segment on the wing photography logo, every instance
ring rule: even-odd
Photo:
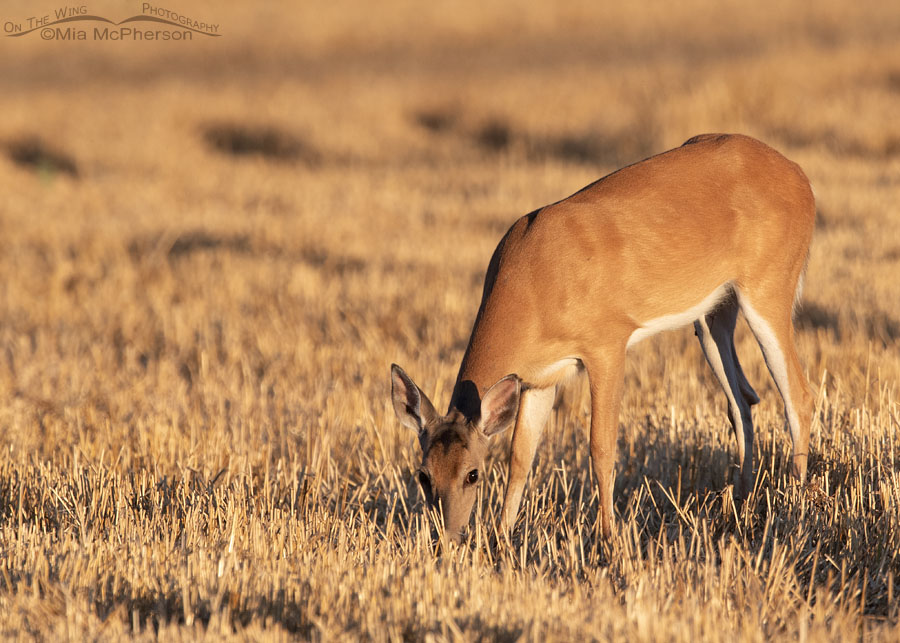
[[[53,41],[190,41],[197,37],[220,37],[219,24],[200,19],[144,1],[140,14],[117,21],[92,13],[86,5],[66,6],[20,20],[4,20],[3,31],[6,37],[26,37],[38,34],[42,40]]]

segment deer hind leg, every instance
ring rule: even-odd
[[[528,389],[523,393],[512,438],[510,458],[508,468],[508,478],[501,517],[501,527],[507,534],[511,531],[515,523],[526,479],[531,468],[542,431],[546,423],[554,403],[556,390],[554,386],[541,389]]]
[[[617,441],[618,418],[624,384],[625,342],[621,346],[584,360],[590,381],[591,403],[590,436],[590,448],[592,463],[599,487],[599,505],[602,531],[605,537],[610,538],[613,533],[614,519],[613,502]]]
[[[753,430],[751,406],[760,400],[744,375],[735,351],[733,336],[739,308],[736,297],[732,294],[714,310],[695,322],[695,331],[706,359],[719,382],[728,400],[728,414],[737,442],[740,476],[736,486],[736,497],[743,498],[749,494],[753,483]]]
[[[762,350],[768,368],[783,400],[785,413],[792,440],[792,474],[803,483],[806,478],[810,428],[813,414],[814,398],[797,355],[793,334],[792,312],[793,308],[793,294],[778,292],[773,295],[756,290],[749,292],[743,290],[738,292],[739,305]]]
[[[760,398],[747,379],[742,369],[737,356],[733,339],[735,324],[739,307],[735,302],[734,315],[734,319],[731,325],[731,331],[729,336],[732,354],[732,360],[735,366],[739,382],[739,387],[742,394],[747,403],[751,406],[758,404],[760,402]]]

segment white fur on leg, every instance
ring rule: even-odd
[[[793,443],[795,443],[801,429],[791,394],[785,354],[771,326],[752,306],[746,298],[742,297],[740,292],[736,290],[740,306],[750,327],[762,349],[767,366],[783,399],[786,414]]]

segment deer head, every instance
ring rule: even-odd
[[[519,378],[515,375],[508,375],[497,382],[486,392],[480,402],[480,410],[476,417],[468,417],[455,407],[445,415],[438,414],[429,399],[399,366],[393,364],[391,370],[393,407],[400,422],[417,433],[422,451],[422,462],[418,472],[418,479],[428,505],[440,511],[443,519],[445,535],[452,540],[459,541],[468,522],[475,499],[478,483],[484,476],[484,462],[490,438],[512,426],[517,416],[521,386]]]

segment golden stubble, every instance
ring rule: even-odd
[[[0,63],[0,620],[2,636],[35,638],[478,639],[796,640],[897,639],[900,568],[900,297],[900,119],[900,11],[882,2],[781,3],[777,12],[744,3],[643,6],[579,3],[561,9],[477,3],[398,3],[363,13],[356,4],[238,6],[198,3],[192,10],[219,19],[224,37],[181,45],[45,43],[36,38],[3,39]],[[415,437],[395,421],[389,399],[389,364],[401,363],[443,411],[477,308],[484,271],[494,246],[514,218],[577,190],[600,175],[705,131],[744,131],[769,143],[803,166],[817,193],[819,215],[798,323],[798,352],[819,395],[808,488],[789,481],[789,441],[776,391],[743,321],[736,342],[747,376],[764,400],[756,407],[758,484],[743,508],[731,503],[734,445],[722,396],[689,329],[654,338],[630,351],[620,425],[616,505],[619,533],[610,544],[599,543],[596,493],[589,464],[585,384],[575,383],[545,432],[511,546],[496,542],[509,436],[495,440],[493,466],[483,475],[468,544],[436,554],[414,474],[420,457]],[[10,16],[31,15],[30,3],[11,3]],[[90,9],[118,15],[120,5],[109,2]]]

